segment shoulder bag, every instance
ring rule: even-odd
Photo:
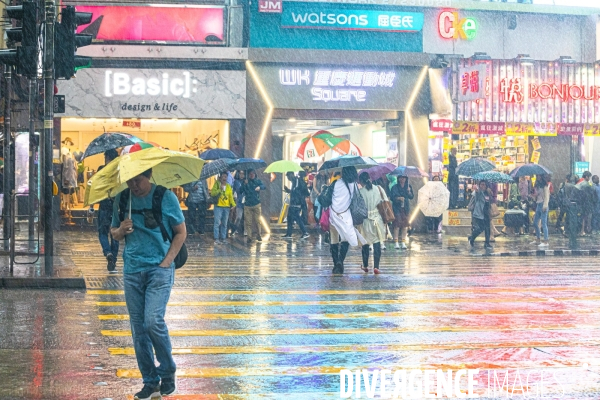
[[[368,210],[365,203],[364,199],[360,193],[356,184],[355,185],[355,189],[353,193],[350,190],[348,184],[344,182],[346,185],[351,196],[351,200],[349,208],[353,221],[353,225],[362,225],[364,221],[368,216]]]
[[[381,202],[377,206],[378,211],[382,218],[384,223],[387,224],[395,220],[393,209],[390,201],[385,199],[383,192],[380,186],[377,186],[379,190],[381,198]]]

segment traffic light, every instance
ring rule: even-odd
[[[91,57],[76,56],[77,48],[90,45],[92,41],[92,35],[84,34],[76,34],[76,29],[79,25],[90,24],[92,17],[92,13],[76,12],[74,6],[69,6],[62,9],[62,15],[61,22],[55,25],[55,50],[54,54],[55,72],[55,78],[59,79],[63,78],[68,80],[75,75],[76,70],[91,66]]]
[[[21,20],[21,26],[16,28],[10,28],[5,30],[8,39],[14,43],[21,43],[16,50],[0,50],[0,62],[17,66],[17,73],[31,78],[37,76],[38,68],[38,43],[37,20],[37,3],[33,2],[24,2],[19,6],[9,6],[5,8],[7,16],[12,19]]]

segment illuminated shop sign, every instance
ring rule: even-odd
[[[467,17],[462,19],[458,12],[448,11],[444,11],[439,14],[438,21],[438,31],[441,37],[445,39],[454,39],[471,40],[475,38],[477,33],[477,23],[475,19]]]
[[[302,6],[298,6],[292,3],[286,4],[281,19],[281,27],[287,28],[322,29],[345,30],[362,30],[396,32],[421,32],[424,22],[424,13],[367,10],[329,9],[322,11],[313,11]]]
[[[104,95],[107,97],[132,95],[135,96],[147,96],[170,95],[178,97],[189,98],[192,92],[196,94],[198,81],[195,79],[191,79],[191,74],[187,71],[182,71],[179,76],[174,76],[164,72],[160,78],[155,77],[149,78],[140,76],[132,78],[128,72],[114,72],[108,69],[105,73]]]
[[[259,6],[259,12],[267,12],[282,13],[282,0],[259,0],[258,4]]]
[[[314,71],[307,69],[282,69],[279,70],[279,83],[284,86],[312,86],[310,90],[313,101],[328,102],[364,102],[367,98],[369,88],[393,88],[396,77],[396,71],[349,70],[333,69],[318,69]]]
[[[549,83],[544,82],[540,83],[530,83],[527,88],[528,99],[559,99],[563,101],[578,100],[600,100],[600,87],[594,86]],[[520,77],[512,79],[506,78],[500,82],[500,93],[504,102],[509,103],[522,103],[525,99],[525,85]]]
[[[106,117],[127,119],[134,118],[185,118],[230,119],[245,118],[246,106],[246,76],[244,71],[190,70],[162,69],[111,69],[94,68],[78,71],[77,79],[57,82],[59,93],[65,94],[65,117]],[[132,127],[140,128],[136,125],[126,125]],[[131,124],[130,120],[123,124]]]

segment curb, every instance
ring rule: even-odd
[[[77,278],[58,278],[36,277],[4,277],[0,279],[0,287],[8,289],[82,289],[86,289],[85,281],[83,277]]]
[[[565,249],[563,250],[538,250],[520,251],[502,252],[492,253],[488,256],[506,257],[515,256],[537,256],[541,257],[550,256],[596,256],[600,255],[600,250],[573,250]]]

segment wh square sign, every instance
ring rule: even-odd
[[[259,0],[258,5],[259,3],[259,12],[281,13],[282,13],[282,0]]]

